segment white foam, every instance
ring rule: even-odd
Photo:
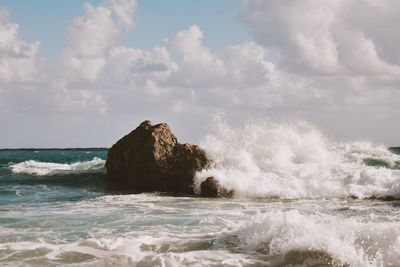
[[[214,134],[206,137],[201,141],[201,145],[214,163],[214,168],[197,173],[196,185],[198,191],[199,184],[209,176],[214,176],[224,187],[234,190],[235,196],[255,198],[260,197],[276,197],[293,199],[300,198],[323,198],[356,196],[361,198],[375,196],[379,197],[390,196],[400,197],[400,171],[383,167],[366,166],[363,159],[370,158],[379,159],[391,166],[400,161],[400,156],[392,153],[383,146],[377,146],[367,142],[337,143],[330,140],[326,137],[315,127],[305,122],[299,122],[278,124],[265,121],[247,124],[242,128],[233,128],[228,126],[221,120],[217,120],[217,128]]]
[[[377,267],[396,266],[400,259],[400,214],[397,207],[388,202],[360,200],[297,200],[293,201],[224,199],[218,200],[171,197],[165,197],[154,194],[141,194],[137,195],[108,195],[84,200],[45,205],[24,205],[11,209],[15,205],[5,206],[9,212],[5,212],[4,218],[15,218],[19,220],[14,227],[11,220],[0,231],[5,238],[0,243],[0,263],[10,262],[14,265],[26,265],[34,259],[38,261],[37,265],[68,265],[70,259],[74,259],[79,266],[258,266],[291,266],[288,264],[275,264],[275,258],[284,257],[294,250],[301,251],[322,251],[353,266],[372,266]]]
[[[108,266],[112,265],[123,266],[129,265],[138,266],[195,266],[214,265],[218,263],[228,266],[241,266],[254,261],[239,254],[232,254],[224,250],[217,250],[211,251],[207,250],[189,251],[185,252],[182,248],[180,251],[174,251],[174,245],[178,245],[181,240],[172,238],[156,238],[149,236],[128,236],[126,237],[91,238],[80,242],[53,244],[45,242],[29,242],[7,243],[0,244],[0,250],[9,251],[0,258],[0,262],[10,260],[15,255],[22,251],[26,252],[33,251],[40,249],[44,251],[40,257],[28,257],[23,260],[31,260],[34,258],[41,258],[43,265],[47,265],[57,263],[59,265],[62,258],[69,254],[75,256],[71,253],[77,253],[93,256],[92,260],[78,263],[79,266],[86,266],[85,263],[89,266]]]
[[[263,250],[268,255],[284,255],[291,251],[321,251],[326,252],[334,258],[354,266],[397,266],[400,261],[400,227],[398,223],[365,221],[355,219],[323,214],[303,214],[296,210],[288,211],[273,211],[253,216],[248,222],[232,225],[234,229],[223,234],[217,239],[217,245],[223,243],[228,239],[234,237],[238,238],[239,246],[246,251],[258,251]]]
[[[104,169],[105,160],[95,157],[92,160],[80,162],[76,162],[69,164],[56,163],[46,162],[41,162],[33,160],[24,161],[16,164],[12,164],[9,166],[11,170],[14,174],[19,174],[24,173],[32,175],[45,176],[49,175],[66,174],[76,174],[92,172],[100,172]]]

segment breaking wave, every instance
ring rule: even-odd
[[[241,128],[231,128],[221,119],[217,119],[217,128],[214,134],[204,138],[200,144],[214,163],[213,168],[197,173],[195,185],[198,191],[200,183],[210,176],[214,176],[222,186],[234,190],[235,197],[296,199],[303,198],[342,198],[346,197],[369,198],[375,198],[400,197],[400,155],[394,153],[384,146],[375,145],[368,142],[355,142],[341,143],[335,142],[326,137],[314,126],[306,122],[298,122],[278,124],[266,121],[250,123]]]
[[[61,175],[70,174],[98,173],[103,172],[104,168],[105,160],[96,157],[88,161],[76,162],[68,164],[47,162],[43,162],[32,160],[25,161],[18,163],[9,165],[9,167],[14,174],[25,174],[41,176]]]
[[[0,227],[0,233],[6,233],[16,238],[17,242],[7,239],[0,243],[0,262],[11,262],[10,266],[15,266],[17,260],[22,259],[19,265],[25,265],[37,261],[37,266],[70,264],[76,266],[287,266],[383,267],[397,266],[400,261],[400,227],[395,207],[384,205],[372,208],[364,205],[368,201],[361,201],[345,200],[336,202],[326,201],[322,204],[318,201],[246,201],[229,200],[213,201],[206,199],[163,197],[153,194],[140,194],[138,195],[109,195],[83,201],[15,211],[11,212],[14,217],[21,216],[22,223],[17,221],[13,227]],[[81,229],[71,235],[71,223],[79,223]],[[349,207],[349,213],[340,211],[345,207]],[[20,235],[28,237],[20,241]],[[191,212],[185,211],[189,205]],[[42,216],[51,212],[52,216]],[[48,232],[52,234],[44,238]]]
[[[311,266],[397,266],[400,260],[400,229],[397,222],[364,222],[354,218],[344,218],[332,215],[320,214],[303,214],[296,210],[287,211],[273,211],[253,216],[251,220],[237,225],[232,230],[220,235],[216,241],[216,245],[222,246],[233,243],[244,251],[256,251],[272,257],[276,255],[276,264],[280,266],[290,266],[300,264],[307,267],[312,262]]]

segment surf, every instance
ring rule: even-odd
[[[68,175],[80,174],[99,173],[104,172],[104,168],[105,160],[95,157],[91,160],[85,161],[81,161],[70,163],[64,163],[44,162],[33,160],[29,160],[14,164],[10,164],[9,167],[13,174],[26,174],[38,176]]]
[[[376,145],[366,141],[346,142],[337,142],[327,137],[323,132],[313,125],[304,121],[277,123],[266,120],[247,123],[242,127],[232,127],[219,117],[216,121],[214,132],[201,140],[200,145],[206,152],[213,162],[212,168],[197,172],[195,186],[198,192],[200,183],[210,176],[215,177],[222,186],[235,192],[233,196],[241,198],[277,198],[286,199],[343,198],[349,197],[358,198],[400,198],[400,155],[394,153],[384,145]]]

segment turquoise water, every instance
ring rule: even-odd
[[[53,175],[46,175],[40,176],[28,172],[34,166],[26,166],[21,173],[13,173],[10,166],[23,162],[31,161],[66,164],[89,161],[95,158],[106,159],[107,151],[106,149],[87,150],[4,150],[0,151],[0,204],[13,203],[50,202],[61,201],[66,201],[83,200],[98,195],[104,194],[105,187],[102,164],[97,170],[92,170],[88,173],[56,173]],[[42,166],[42,170],[51,169],[55,166]]]
[[[313,198],[261,198],[255,189],[256,198],[239,196],[234,199],[215,199],[168,196],[157,194],[117,195],[108,191],[104,179],[104,167],[107,151],[103,149],[85,149],[81,150],[0,150],[0,266],[339,266],[346,264],[353,266],[400,266],[400,202],[346,197],[320,197],[322,187]],[[381,184],[370,177],[357,184],[359,192],[395,192],[398,170],[396,163],[397,155],[385,150],[384,154],[368,153],[357,164],[371,173],[391,173],[393,179]],[[343,191],[349,190],[343,182]],[[387,184],[395,180],[394,187]]]

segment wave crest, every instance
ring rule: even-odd
[[[13,174],[25,174],[41,176],[62,175],[69,174],[73,174],[94,173],[103,172],[104,168],[105,160],[101,159],[95,156],[92,160],[67,164],[47,162],[41,162],[33,160],[24,161],[16,164],[12,164],[9,166]]]
[[[373,197],[400,197],[400,156],[391,152],[386,147],[374,145],[368,142],[337,143],[330,140],[315,127],[307,122],[299,122],[279,124],[265,121],[250,123],[241,128],[231,128],[224,121],[218,119],[216,133],[205,137],[200,144],[215,164],[213,168],[197,173],[195,188],[209,176],[214,176],[223,187],[234,190],[235,196],[255,198],[281,198],[292,199],[305,198],[356,197],[360,198]]]

